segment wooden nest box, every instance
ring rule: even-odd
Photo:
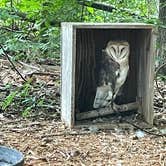
[[[143,115],[145,121],[150,124],[153,124],[153,89],[154,67],[154,56],[155,40],[152,25],[133,23],[62,23],[62,78],[61,117],[67,126],[72,127],[76,124],[77,121],[108,115],[114,112],[120,111],[137,110]],[[125,80],[121,89],[120,95],[115,96],[117,90],[118,94],[119,89],[115,88],[117,84],[116,80],[121,76],[125,75],[122,71],[118,76],[117,72],[120,71],[121,66],[121,62],[118,61],[118,56],[122,58],[127,55],[123,52],[126,48],[118,46],[119,42],[129,49],[128,63],[129,69],[124,80]],[[96,106],[97,104],[93,102],[99,98],[95,97],[97,93],[102,96],[98,90],[103,89],[108,89],[104,91],[109,95],[103,97],[108,100],[107,104],[98,104],[101,106]],[[121,49],[122,54],[117,53],[115,59],[119,62],[114,64],[110,59],[112,52],[120,51],[118,50]],[[109,55],[109,48],[110,43],[117,43],[117,49],[113,48]],[[108,59],[109,63],[106,62],[106,57],[103,63],[103,50],[104,50]],[[107,68],[103,65],[107,64]],[[101,81],[101,78],[106,81]],[[104,78],[105,74],[107,77]],[[113,72],[109,71],[113,70]]]

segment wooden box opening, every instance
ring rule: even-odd
[[[101,66],[100,65],[102,50],[106,47],[107,43],[111,40],[117,41],[118,40],[128,41],[130,45],[129,66],[129,73],[126,81],[123,88],[122,95],[116,99],[116,104],[125,104],[136,101],[137,95],[138,78],[139,64],[141,56],[146,56],[146,52],[143,50],[142,46],[150,45],[147,42],[147,37],[151,31],[147,30],[140,30],[112,29],[106,30],[108,29],[94,29],[96,30],[88,29],[77,29],[76,34],[76,57],[75,80],[75,109],[81,112],[89,111],[93,109],[93,104],[97,86],[98,74]]]
[[[83,113],[94,110],[93,105],[97,87],[99,71],[101,67],[102,50],[105,49],[107,44],[110,40],[115,41],[126,41],[130,44],[129,67],[129,72],[126,80],[123,86],[122,92],[120,96],[116,98],[115,103],[119,105],[135,102],[139,102],[139,107],[138,109],[143,115],[145,119],[148,123],[153,123],[152,99],[149,95],[153,95],[153,58],[153,48],[152,27],[150,26],[147,28],[145,23],[143,26],[130,26],[130,24],[125,24],[119,28],[119,25],[115,26],[111,24],[104,27],[104,24],[98,28],[97,25],[92,26],[89,24],[82,24],[77,23],[72,25],[71,27],[71,23],[69,28],[73,34],[71,36],[72,39],[70,45],[72,47],[71,54],[72,52],[71,59],[68,57],[68,61],[71,60],[72,67],[68,66],[69,68],[71,67],[71,87],[69,96],[71,100],[68,101],[70,105],[68,110],[66,103],[63,104],[64,101],[62,101],[62,120],[66,122],[67,125],[72,126],[76,124],[77,118],[77,114]],[[65,63],[68,64],[67,59],[66,61],[64,56],[69,56],[69,52],[65,51],[65,44],[63,44],[63,37],[62,39],[62,77],[66,69],[65,68],[63,72],[63,67],[66,67]],[[67,86],[65,82],[66,77],[62,78],[62,100],[66,100],[66,94],[68,89],[63,87],[63,86]],[[64,28],[62,32],[66,31],[65,28],[67,24],[64,24]],[[63,89],[67,90],[63,94]]]

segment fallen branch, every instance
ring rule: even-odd
[[[99,117],[108,115],[112,114],[116,112],[122,112],[131,110],[135,110],[138,109],[139,103],[137,102],[132,102],[134,103],[130,103],[121,105],[116,105],[114,109],[113,109],[109,107],[101,108],[99,109],[86,112],[78,113],[76,115],[76,119],[78,120],[89,119]]]
[[[25,122],[27,120],[21,119],[12,121],[3,122],[3,126],[4,126],[14,123],[15,124]]]
[[[60,136],[72,136],[83,135],[94,134],[90,131],[87,131],[83,132],[64,132],[60,133],[50,134],[41,135],[40,138],[41,139],[47,137],[51,138],[49,137]],[[99,130],[98,133],[100,132]]]
[[[116,11],[116,9],[113,5],[109,5],[104,3],[96,2],[91,2],[87,0],[81,1],[83,0],[78,0],[78,3],[83,6],[86,6],[98,9],[110,12],[113,12],[111,11],[115,9]]]
[[[27,74],[27,75],[31,77],[34,75],[43,75],[46,76],[44,75],[49,76],[57,76],[58,74],[59,73],[55,73],[43,72],[34,72]]]
[[[30,65],[26,63],[19,61],[17,62],[23,66],[28,67],[26,68],[31,68],[35,70],[40,71],[41,69],[35,66]]]

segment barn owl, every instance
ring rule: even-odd
[[[96,94],[93,105],[94,108],[99,108],[104,107],[111,106],[115,99],[120,89],[126,80],[128,74],[129,68],[129,43],[126,41],[109,41],[106,47],[102,52],[102,57],[101,68],[99,74],[99,79],[98,86],[96,92]]]

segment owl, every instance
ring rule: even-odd
[[[102,52],[102,56],[101,67],[99,73],[98,87],[97,88],[93,106],[96,110],[98,108],[111,106],[115,99],[121,87],[122,87],[126,80],[128,74],[129,68],[129,43],[126,41],[109,41],[106,47]]]

